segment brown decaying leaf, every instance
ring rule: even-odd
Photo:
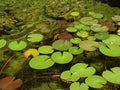
[[[7,77],[0,79],[0,90],[15,90],[21,86],[23,82],[21,81],[23,80],[19,79],[13,80],[16,78],[13,76],[7,76]]]

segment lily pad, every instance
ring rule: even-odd
[[[82,41],[79,45],[80,47],[87,51],[94,51],[99,47],[99,43],[95,41],[87,40]]]
[[[71,42],[74,44],[78,44],[82,41],[81,40],[80,38],[71,38],[70,41]]]
[[[68,70],[63,72],[62,72],[60,76],[61,79],[67,81],[67,82],[72,81],[76,81],[80,79],[80,75],[77,73],[78,72],[72,73]]]
[[[101,41],[103,42],[107,45],[120,45],[120,36],[113,34],[112,34],[108,36],[110,37],[104,40]]]
[[[100,19],[103,18],[103,14],[99,13],[91,12],[89,12],[89,16],[90,15],[94,18]]]
[[[120,46],[118,45],[108,45],[108,46],[101,44],[99,48],[100,52],[105,55],[107,56],[116,57],[120,56]]]
[[[111,72],[110,70],[105,70],[102,74],[103,77],[108,81],[115,84],[120,84],[120,67],[113,67],[115,68],[111,68]]]
[[[78,63],[74,65],[70,68],[70,70],[72,73],[76,73],[75,72],[79,73],[80,77],[87,77],[92,75],[96,72],[95,68],[91,67],[88,67],[88,64],[82,63]]]
[[[70,90],[89,90],[88,84],[87,86],[85,83],[81,83],[81,85],[79,82],[75,82],[70,85]]]
[[[100,33],[96,33],[95,36],[98,40],[103,40],[109,38],[109,34],[108,33],[104,33],[102,32]]]
[[[77,34],[77,36],[84,38],[89,36],[88,32],[86,31],[79,31],[75,34]]]
[[[68,27],[67,26],[66,31],[71,32],[76,32],[78,30],[76,28],[72,27]]]
[[[31,68],[36,69],[46,69],[54,65],[55,62],[52,60],[50,56],[46,55],[42,55],[34,57],[30,60],[29,64]]]
[[[71,54],[76,55],[83,53],[84,50],[83,49],[76,46],[72,47],[71,48],[70,46],[69,51]]]
[[[71,11],[70,15],[75,16],[75,17],[79,15],[80,13],[76,11],[72,12]]]
[[[72,43],[70,41],[66,40],[57,40],[55,41],[54,41],[52,45],[54,49],[55,48],[57,50],[62,50],[60,51],[67,50],[71,47],[72,47]]]
[[[8,47],[12,50],[13,50],[17,51],[22,50],[27,47],[27,43],[24,41],[16,42],[18,41],[13,41],[9,43]]]
[[[95,32],[107,32],[108,31],[108,27],[107,26],[103,26],[99,24],[94,24],[91,26],[91,30]]]
[[[43,35],[41,34],[36,34],[38,33],[34,34],[31,34],[27,36],[29,38],[27,40],[34,43],[35,42],[39,42],[43,40]]]
[[[61,64],[66,64],[70,62],[71,60],[72,62],[73,56],[71,53],[67,52],[55,52],[51,55],[52,61],[53,59],[56,63]]]
[[[4,39],[0,39],[0,48],[4,47],[6,45],[7,41]]]
[[[38,51],[43,54],[49,54],[54,52],[54,50],[52,46],[46,45],[44,46],[42,46],[38,48]]]
[[[76,24],[74,27],[79,30],[83,30],[88,31],[90,30],[90,26],[89,26],[82,24]]]
[[[80,22],[85,25],[91,25],[99,23],[98,22],[98,20],[91,17],[84,17],[80,19]]]
[[[96,75],[91,75],[93,76],[88,76],[90,77],[86,78],[85,83],[89,86],[93,88],[94,88],[98,89],[103,87],[107,82],[102,76]]]

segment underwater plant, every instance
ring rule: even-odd
[[[55,63],[51,58],[50,56],[46,55],[42,55],[34,57],[30,60],[29,65],[31,68],[40,70],[41,69],[46,69],[54,65]]]
[[[22,41],[17,42],[19,41],[11,41],[8,46],[11,50],[18,51],[22,50],[27,47],[27,43],[25,41],[21,40]]]
[[[19,88],[23,83],[21,79],[19,79],[13,80],[16,78],[13,76],[9,76],[5,77],[1,79],[0,80],[0,89],[3,90],[15,90]]]
[[[0,39],[0,48],[4,47],[6,45],[7,41],[4,39]]]

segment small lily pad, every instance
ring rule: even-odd
[[[87,40],[82,41],[79,45],[80,47],[87,51],[94,51],[99,47],[99,43],[95,41]]]
[[[70,68],[70,70],[73,74],[75,72],[79,73],[80,77],[87,77],[92,75],[96,72],[95,68],[91,67],[88,67],[88,64],[82,63],[78,63],[74,65]]]
[[[19,41],[21,42],[13,41],[9,43],[8,47],[12,50],[18,51],[16,50],[20,51],[18,50],[24,50],[22,49],[26,48],[27,44],[25,41]]]
[[[31,68],[36,69],[45,69],[50,67],[54,65],[55,62],[52,60],[50,56],[46,55],[41,55],[39,56],[34,57],[30,60],[29,64]]]
[[[91,12],[89,12],[89,16],[90,15],[94,18],[100,19],[103,18],[103,14],[99,13]]]
[[[46,45],[44,46],[42,46],[38,48],[38,51],[43,54],[49,54],[54,52],[54,50],[52,46]]]
[[[72,62],[73,56],[71,53],[67,52],[62,52],[64,53],[60,52],[54,52],[51,57],[52,57],[52,61],[53,59],[56,63],[61,64],[66,64],[70,62],[71,60]]]
[[[96,33],[95,35],[96,39],[101,40],[103,40],[109,38],[109,34],[107,33],[102,32],[100,33]]]
[[[31,42],[39,42],[43,40],[43,35],[41,34],[36,34],[38,33],[34,34],[31,34],[27,36],[29,38],[27,40]]]
[[[99,23],[98,22],[98,20],[91,17],[84,17],[80,19],[80,22],[85,25],[91,25]]]
[[[76,55],[83,53],[84,50],[83,49],[76,46],[72,47],[71,48],[70,46],[69,51],[71,54]]]
[[[86,31],[79,31],[75,34],[77,34],[77,36],[84,38],[89,36],[89,33]]]
[[[81,40],[80,38],[71,38],[70,41],[71,42],[74,44],[78,44],[82,41]]]
[[[102,74],[103,77],[108,81],[115,84],[120,84],[120,67],[113,67],[115,68],[111,68],[111,72],[110,70],[105,70]]]
[[[81,85],[79,82],[75,82],[70,85],[70,90],[89,90],[88,84],[87,86],[85,83],[81,83]]]
[[[4,39],[0,39],[0,48],[4,47],[6,45],[7,41]]]
[[[90,27],[86,25],[82,24],[76,24],[74,27],[79,30],[83,30],[88,31],[90,30]]]
[[[88,76],[90,77],[86,78],[85,83],[89,86],[93,88],[94,88],[98,89],[103,87],[107,82],[102,76],[96,75],[91,75],[93,76]]]
[[[54,41],[52,45],[54,49],[55,48],[57,50],[62,50],[60,51],[68,50],[71,46],[72,48],[72,43],[70,41],[66,40],[58,40]]]
[[[71,32],[76,32],[78,30],[76,28],[72,27],[68,27],[67,26],[66,31]]]
[[[76,11],[72,12],[71,11],[70,15],[75,16],[75,17],[79,15],[80,13]]]

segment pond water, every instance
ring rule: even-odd
[[[120,2],[116,0],[55,0],[1,0],[0,3],[0,90],[119,90],[120,88],[120,52]]]

